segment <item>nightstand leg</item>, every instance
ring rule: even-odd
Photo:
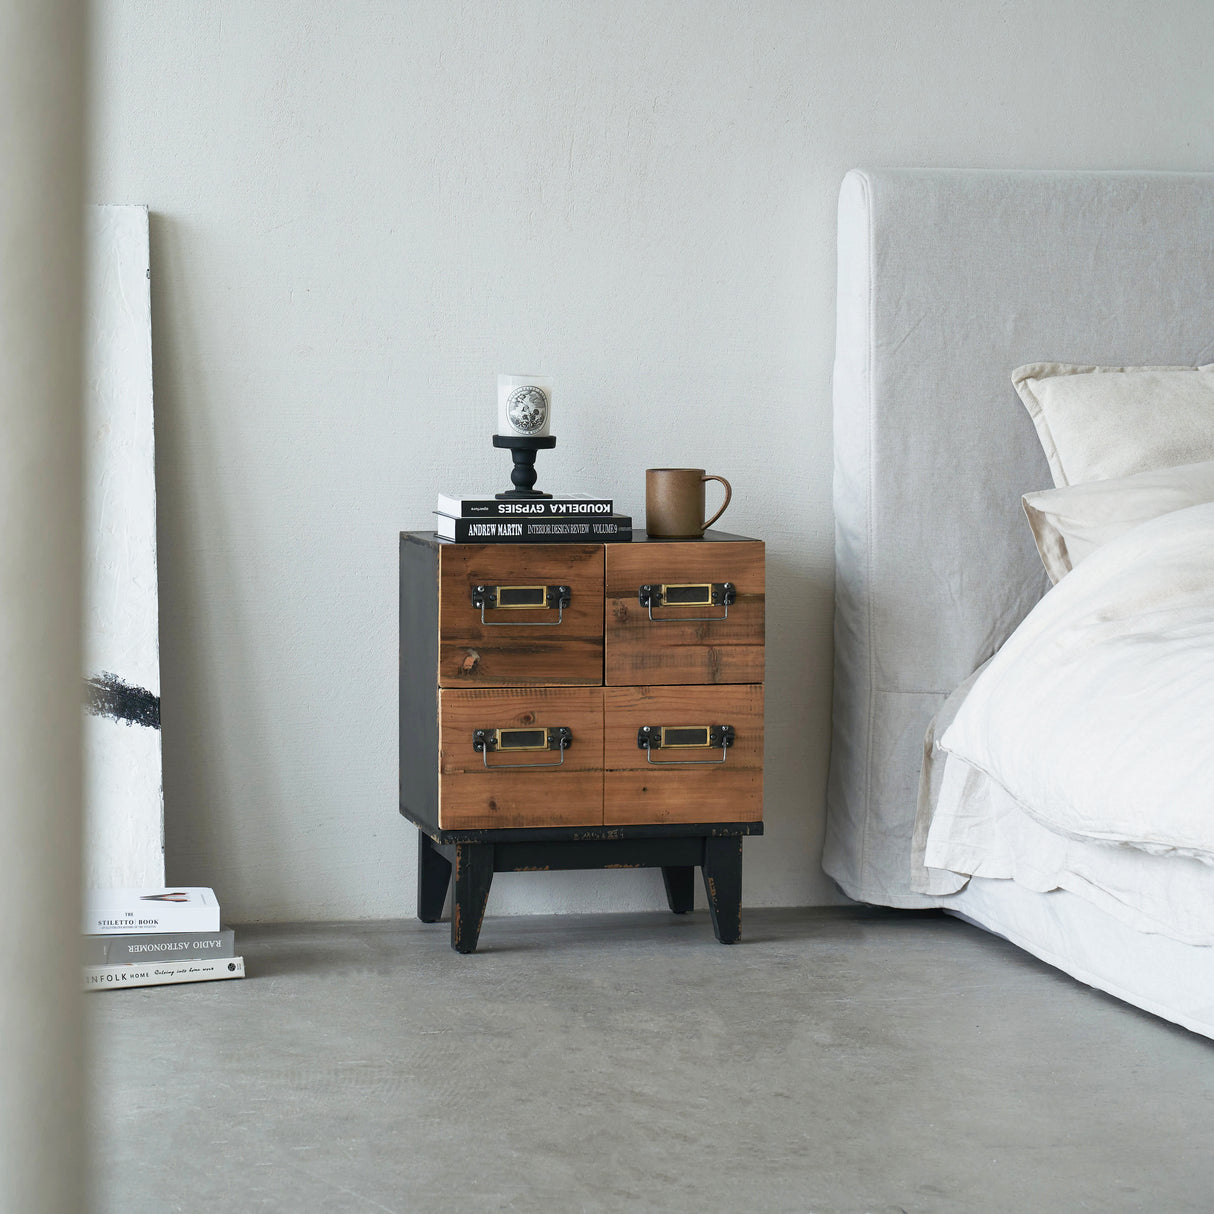
[[[742,878],[742,836],[705,838],[702,871],[711,919],[716,937],[721,944],[733,944],[740,938],[740,921]]]
[[[494,849],[492,844],[462,843],[455,845],[454,882],[451,924],[451,947],[461,953],[473,953],[476,948],[494,871]]]
[[[683,914],[694,910],[694,866],[664,866],[662,872],[668,904],[671,911],[677,914]]]
[[[432,923],[440,920],[451,875],[451,866],[447,859],[436,850],[430,837],[423,831],[418,829],[417,915],[421,922]]]

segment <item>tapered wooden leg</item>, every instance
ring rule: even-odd
[[[694,909],[694,866],[664,866],[662,872],[668,903],[671,911],[677,914],[687,913]]]
[[[740,938],[740,921],[742,878],[742,836],[710,837],[705,838],[702,871],[711,919],[716,937],[721,944],[733,944]]]
[[[461,953],[473,953],[476,948],[494,871],[492,844],[476,843],[455,844],[454,882],[451,924],[451,947]]]
[[[421,922],[432,923],[440,920],[451,875],[451,866],[448,860],[436,850],[432,841],[426,832],[418,830],[417,917]]]

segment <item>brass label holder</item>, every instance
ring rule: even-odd
[[[474,730],[472,740],[473,749],[481,753],[484,766],[492,771],[507,768],[542,768],[563,766],[566,751],[571,744],[573,736],[569,727],[542,727],[538,728],[491,728]],[[551,763],[497,763],[490,765],[487,759],[490,753],[516,754],[528,752],[550,752],[556,750],[559,754],[558,762]]]
[[[556,585],[476,585],[471,588],[471,605],[475,608],[480,607],[482,626],[558,626],[563,620],[563,609],[571,603],[571,587]],[[558,611],[557,620],[486,620],[485,610],[508,611],[549,611],[554,609]]]
[[[638,729],[637,742],[638,748],[646,750],[648,763],[656,766],[721,764],[726,761],[728,749],[733,745],[736,737],[736,730],[730,725],[678,726],[655,726],[643,726]],[[653,755],[654,750],[704,750],[721,749],[721,757],[712,759],[664,759],[655,762]]]
[[[718,622],[728,619],[729,608],[736,600],[736,586],[730,582],[716,583],[645,584],[638,588],[638,602],[647,607],[651,622],[694,622],[709,621]],[[654,607],[663,608],[723,606],[724,614],[711,616],[695,616],[677,615],[653,616]]]

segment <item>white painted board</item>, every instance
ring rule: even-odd
[[[151,338],[149,224],[146,206],[92,206],[87,209],[85,528],[85,838],[84,871],[86,888],[159,887],[164,883],[157,558]]]

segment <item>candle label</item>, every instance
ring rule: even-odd
[[[531,435],[544,432],[548,418],[549,404],[547,395],[542,388],[534,385],[524,385],[513,390],[508,397],[506,403],[506,416],[512,430],[518,434]]]

